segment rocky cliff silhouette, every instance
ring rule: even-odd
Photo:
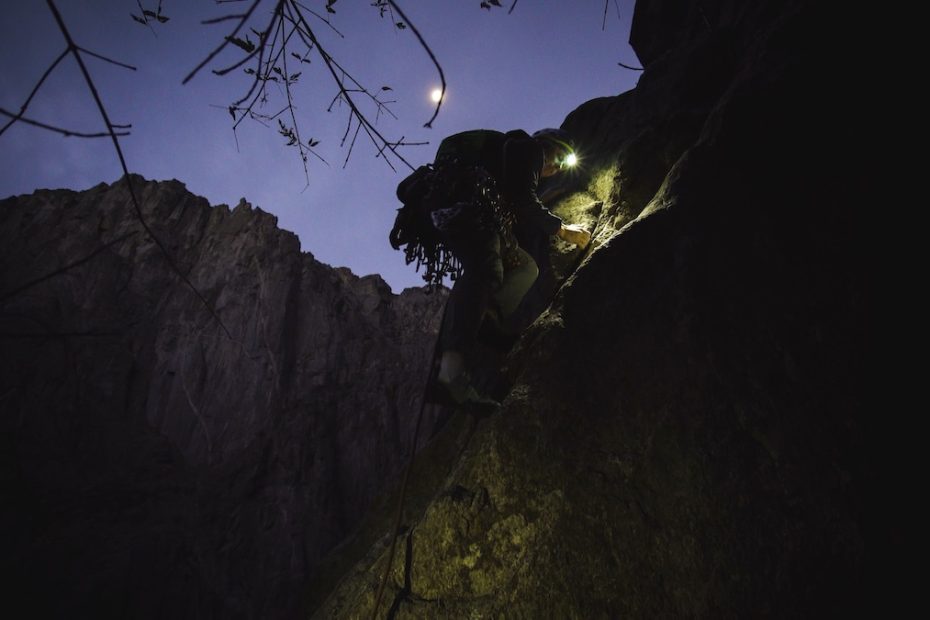
[[[861,613],[875,584],[869,571],[888,532],[866,510],[879,456],[867,449],[873,268],[862,249],[871,184],[861,152],[864,132],[845,113],[868,107],[849,57],[855,30],[837,29],[831,13],[812,2],[637,2],[631,41],[646,69],[634,91],[584,103],[562,125],[576,137],[583,164],[555,208],[565,219],[592,227],[596,240],[584,254],[552,246],[561,285],[544,313],[524,334],[504,364],[509,392],[498,415],[479,419],[462,412],[431,412],[428,423],[437,433],[416,459],[380,618],[839,617]],[[15,586],[41,612],[150,617],[370,617],[391,539],[396,492],[385,494],[409,449],[413,419],[443,299],[412,291],[394,297],[377,277],[359,278],[317,263],[268,215],[248,206],[211,208],[175,183],[141,181],[145,211],[233,333],[227,338],[133,223],[123,182],[82,192],[46,191],[1,202],[3,454],[6,488],[3,529],[16,533],[8,555],[17,568]],[[75,261],[76,267],[11,295],[5,294]]]
[[[278,617],[294,615],[301,585],[319,558],[351,530],[380,488],[392,479],[410,448],[414,410],[427,372],[444,296],[411,289],[395,296],[378,276],[356,277],[345,269],[333,269],[300,252],[297,237],[276,227],[276,218],[242,201],[236,208],[212,207],[175,181],[156,183],[133,177],[145,215],[189,279],[213,304],[224,326],[214,320],[133,218],[126,180],[84,191],[41,191],[0,202],[3,292],[12,291],[74,263],[80,263],[2,300],[3,459],[11,493],[4,503],[13,545],[5,551],[40,617],[83,611],[91,616],[154,617]]]

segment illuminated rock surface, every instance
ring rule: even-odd
[[[848,49],[817,9],[803,3],[694,3],[659,2],[638,2],[632,39],[647,67],[635,91],[589,102],[569,115],[563,126],[576,136],[588,174],[556,210],[570,220],[596,224],[596,246],[561,289],[550,309],[526,333],[506,364],[513,387],[499,415],[476,422],[458,418],[448,427],[450,450],[423,453],[413,475],[439,477],[439,483],[414,487],[380,614],[398,618],[836,617],[860,614],[875,582],[865,587],[870,533],[865,517],[866,483],[873,476],[864,427],[871,344],[869,274],[864,248],[868,175],[853,143],[857,128],[836,113],[856,99],[857,83],[842,58]],[[330,559],[333,576],[318,577],[310,593],[316,618],[368,618],[385,567],[391,520],[389,497],[358,536],[367,540]],[[556,261],[563,273],[575,259],[560,248]]]
[[[547,312],[528,329],[505,364],[511,388],[500,414],[479,420],[457,411],[417,457],[381,618],[849,617],[860,613],[876,582],[867,579],[882,525],[867,520],[867,483],[874,482],[879,455],[867,448],[872,263],[864,251],[869,180],[863,124],[845,120],[868,106],[847,36],[816,3],[702,1],[685,10],[678,1],[638,2],[631,39],[646,69],[635,91],[582,104],[563,124],[578,139],[582,173],[555,210],[563,217],[595,228],[594,248],[583,255],[559,242],[553,246],[556,274],[568,276]],[[387,559],[397,489],[370,501],[397,476],[410,436],[419,387],[441,301],[412,291],[393,297],[377,277],[356,278],[298,253],[296,239],[276,229],[273,217],[246,207],[211,209],[177,183],[141,183],[147,212],[192,280],[215,305],[235,338],[228,339],[140,232],[85,263],[3,302],[2,412],[6,530],[18,533],[9,554],[21,579],[13,584],[38,607],[124,617],[368,618]],[[82,192],[46,191],[0,203],[3,292],[92,252],[101,243],[137,229],[122,183]],[[315,562],[357,522],[359,527],[316,567]]]

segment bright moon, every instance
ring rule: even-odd
[[[441,89],[436,88],[438,89],[434,89],[431,93],[431,99],[434,103],[438,103],[441,99],[443,94]]]

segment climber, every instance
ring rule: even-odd
[[[553,235],[584,248],[589,243],[591,234],[579,226],[565,224],[542,204],[536,194],[539,179],[558,174],[573,154],[568,134],[560,129],[542,129],[531,136],[520,129],[505,133],[489,130],[475,130],[456,134],[441,141],[433,166],[422,167],[398,186],[398,196],[404,204],[389,238],[395,250],[405,243],[407,260],[427,264],[427,282],[441,281],[443,274],[456,275],[440,336],[441,359],[436,383],[445,397],[454,402],[493,407],[497,403],[477,392],[466,369],[465,354],[478,335],[483,321],[493,323],[495,333],[514,336],[510,320],[539,273],[537,261],[548,257],[548,238]],[[416,213],[428,213],[431,226],[418,224],[409,207],[416,202]],[[460,263],[460,275],[452,264],[452,256]],[[432,244],[425,238],[434,233]]]

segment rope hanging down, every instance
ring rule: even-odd
[[[395,555],[398,532],[401,522],[409,479],[415,457],[418,440],[426,404],[426,397],[429,389],[436,377],[438,364],[442,327],[445,322],[448,305],[448,297],[443,306],[442,316],[440,322],[440,332],[436,337],[430,362],[430,369],[422,393],[419,410],[411,445],[410,454],[405,470],[395,517],[391,531],[391,543],[388,555],[387,564],[376,595],[372,611],[372,620],[377,620],[377,614],[390,573]]]

